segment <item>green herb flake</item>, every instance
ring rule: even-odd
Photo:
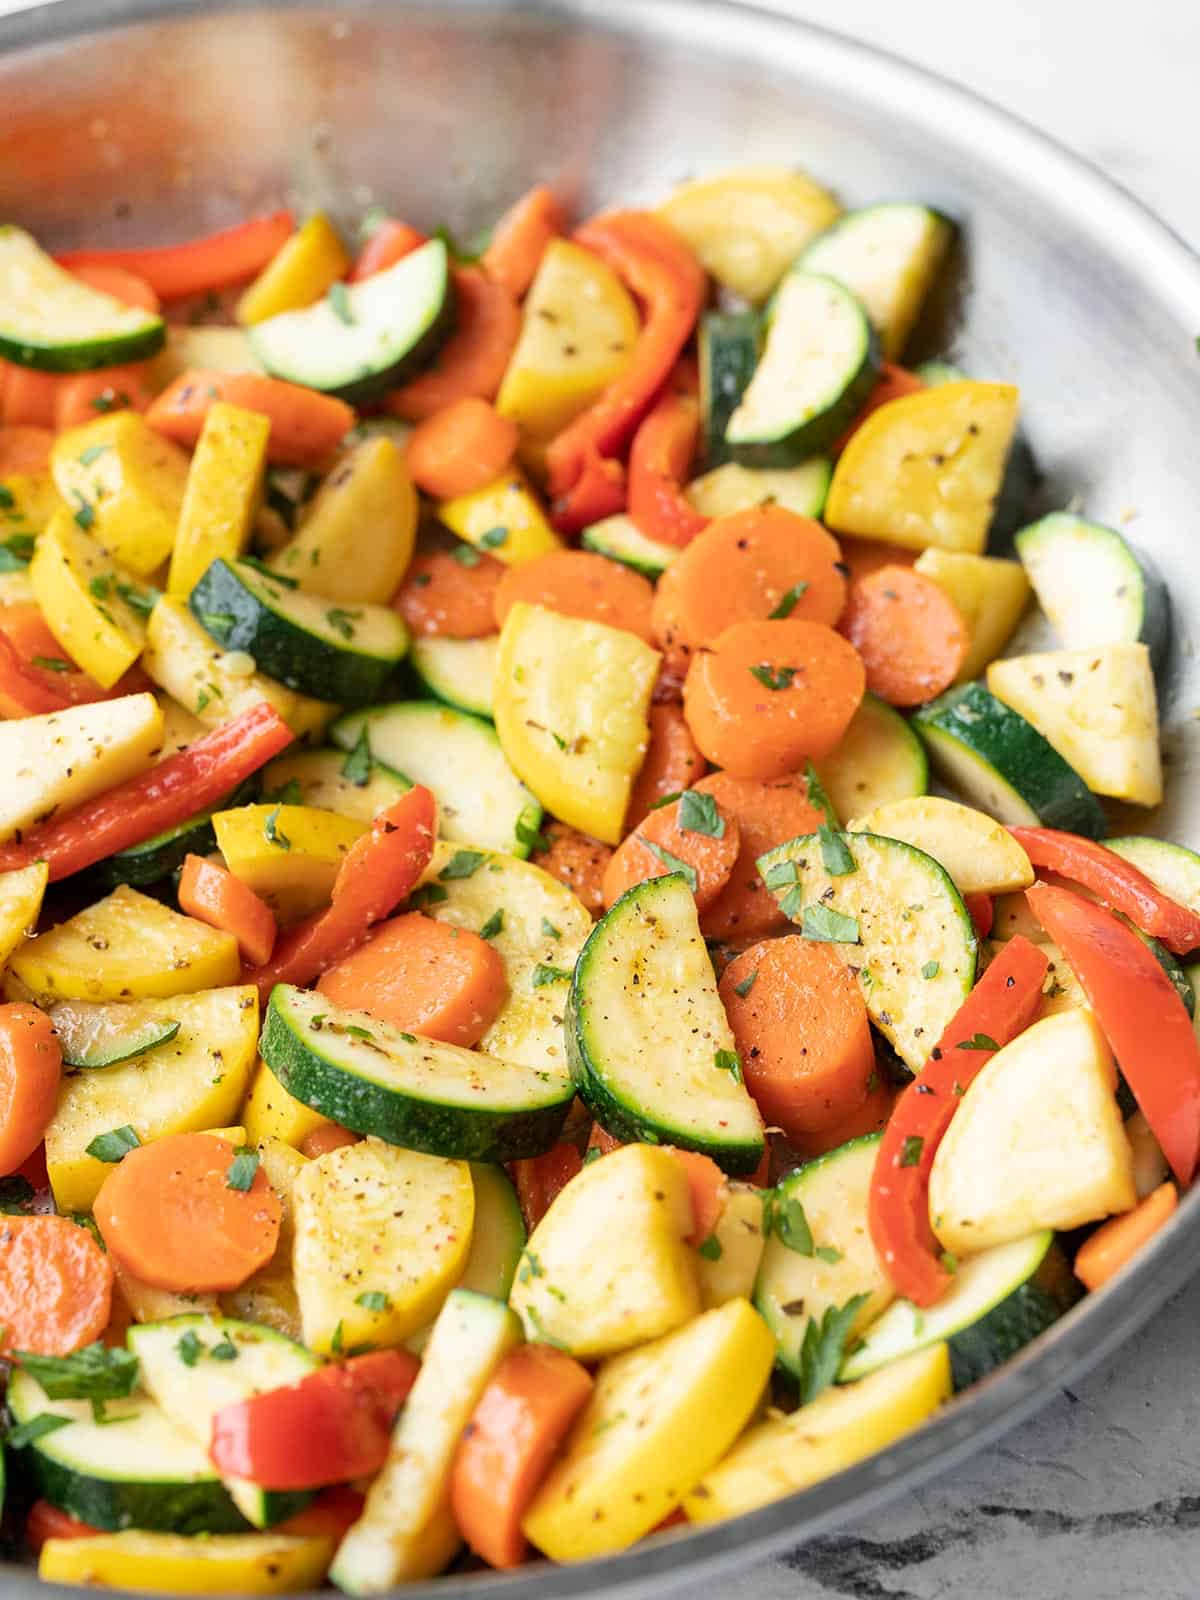
[[[138,1382],[139,1364],[136,1355],[121,1346],[109,1348],[100,1341],[95,1342],[65,1357],[48,1356],[22,1351],[11,1351],[11,1356],[42,1388],[51,1400],[96,1400],[126,1398],[132,1393]]]
[[[744,998],[748,996],[758,977],[758,969],[756,968],[743,979],[733,985],[734,991],[739,997]]]
[[[917,1166],[921,1162],[924,1146],[924,1140],[922,1136],[910,1135],[905,1137],[897,1164],[902,1168]]]
[[[86,467],[91,465],[108,451],[110,447],[108,444],[98,444],[87,448],[81,452],[77,458],[79,464]]]
[[[527,1248],[522,1254],[521,1261],[517,1275],[520,1283],[526,1284],[535,1279],[545,1276],[545,1271],[536,1253]]]
[[[286,851],[291,849],[291,840],[278,828],[278,820],[282,806],[277,804],[265,819],[263,828],[264,836],[269,843],[281,849]]]
[[[955,1047],[961,1050],[986,1051],[997,1051],[1001,1046],[990,1036],[981,1032],[977,1032],[969,1039],[961,1041]]]
[[[116,588],[118,596],[129,607],[140,615],[147,616],[153,611],[158,600],[161,596],[161,592],[153,588],[142,588],[125,582],[117,581]]]
[[[531,978],[531,986],[536,989],[557,982],[570,980],[572,976],[571,970],[543,963],[538,963],[534,966]]]
[[[770,1229],[783,1245],[793,1252],[804,1257],[812,1257],[814,1253],[814,1241],[802,1203],[797,1199],[776,1191],[771,1208]]]
[[[541,923],[542,936],[556,940],[561,939],[561,930],[559,929],[543,915]]]
[[[480,553],[471,544],[463,543],[454,548],[451,552],[452,558],[465,567],[473,568],[479,565],[482,559]]]
[[[355,1304],[369,1311],[381,1313],[389,1311],[391,1307],[391,1302],[387,1294],[381,1291],[365,1291],[356,1297]]]
[[[481,535],[478,542],[481,548],[490,550],[504,545],[509,537],[509,529],[501,524],[490,528]]]
[[[843,835],[835,831],[826,823],[822,823],[818,830],[823,865],[830,876],[845,876],[857,871],[857,863]]]
[[[239,1353],[237,1346],[227,1334],[223,1339],[211,1348],[209,1352],[211,1359],[221,1362],[229,1362],[238,1359]]]
[[[95,524],[95,508],[76,490],[75,497],[78,503],[73,519],[77,526],[83,531],[87,531]]]
[[[721,1071],[729,1072],[733,1078],[739,1084],[743,1082],[742,1064],[738,1052],[725,1049],[718,1049],[714,1056],[714,1066]]]
[[[348,641],[353,639],[355,631],[355,622],[361,619],[363,614],[361,610],[352,611],[344,608],[335,606],[328,609],[325,613],[325,617],[331,628],[338,632],[343,639]]]
[[[429,883],[420,886],[413,891],[409,897],[408,903],[410,907],[418,909],[447,901],[449,897],[448,891],[438,883]]]
[[[806,764],[805,773],[806,794],[810,803],[817,809],[823,812],[827,824],[835,829],[839,826],[835,811],[815,768],[811,761]]]
[[[189,1328],[177,1342],[175,1347],[180,1359],[184,1365],[190,1368],[195,1367],[206,1348],[193,1329]]]
[[[31,664],[44,670],[56,673],[66,673],[75,670],[72,663],[62,658],[36,655],[31,658]]]
[[[479,929],[479,936],[486,940],[492,939],[504,929],[504,908],[497,908]]]
[[[939,1258],[940,1263],[943,1268],[948,1274],[953,1275],[957,1273],[958,1267],[957,1255],[949,1251],[942,1251]]]
[[[125,1125],[96,1136],[86,1147],[86,1153],[99,1161],[109,1164],[117,1164],[132,1150],[139,1147],[141,1141],[131,1125]]]
[[[102,601],[109,598],[112,585],[114,580],[111,575],[98,575],[90,580],[88,587],[89,593],[92,597]]]
[[[809,1319],[801,1348],[799,1387],[801,1404],[808,1404],[834,1382],[842,1362],[849,1333],[859,1309],[869,1297],[859,1293],[840,1307],[829,1307],[819,1323],[814,1319]]]
[[[455,851],[448,863],[438,873],[439,880],[443,882],[467,879],[471,877],[487,859],[484,852],[468,849],[461,849]]]
[[[826,1264],[833,1265],[839,1263],[843,1258],[843,1253],[835,1248],[828,1246],[819,1246],[814,1249],[814,1257]]]
[[[346,1034],[352,1037],[369,1042],[374,1042],[374,1035],[367,1029],[359,1025],[353,1024],[345,1024],[343,1030]]]
[[[766,663],[762,663],[747,668],[751,675],[768,690],[778,691],[790,688],[801,668],[786,666],[772,666]]]
[[[536,1337],[533,1342],[539,1342],[564,1351],[568,1347],[547,1329],[536,1307],[531,1304],[523,1307],[523,1311],[534,1330]]]
[[[769,614],[769,619],[774,620],[786,619],[790,616],[795,606],[810,586],[807,581],[799,581],[791,586],[784,594],[777,605]]]
[[[670,872],[681,874],[689,890],[694,894],[698,886],[698,875],[693,867],[657,843],[643,837],[640,841]]]
[[[929,960],[921,968],[922,979],[931,980],[937,977],[940,971],[940,963],[936,960]]]
[[[281,788],[268,795],[263,796],[264,800],[282,805],[303,805],[303,794],[298,780],[293,777],[286,782]]]
[[[73,1419],[69,1417],[46,1412],[36,1415],[25,1422],[12,1427],[5,1436],[5,1442],[9,1448],[16,1450],[23,1449],[35,1443],[39,1440],[71,1424]]]
[[[514,831],[518,843],[530,852],[543,852],[549,850],[552,842],[548,835],[540,831],[537,822],[530,820],[527,814],[523,813],[517,820]]]
[[[257,1151],[249,1147],[240,1147],[237,1152],[226,1174],[225,1185],[229,1189],[242,1192],[249,1191],[254,1181],[259,1165],[260,1159]]]
[[[816,904],[804,906],[801,931],[804,937],[817,942],[856,944],[861,941],[858,919],[843,914],[828,906]]]
[[[788,919],[794,923],[800,920],[805,911],[803,891],[798,884],[789,888],[779,901],[780,909]]]
[[[798,882],[799,874],[797,864],[794,860],[786,859],[770,864],[763,876],[766,887],[772,890],[779,889]]]
[[[678,818],[681,831],[692,832],[720,839],[725,836],[726,824],[712,795],[688,789],[680,796]]]
[[[129,396],[123,391],[115,390],[109,387],[92,399],[90,403],[93,409],[102,414],[111,413],[112,411],[128,407],[129,403]]]
[[[344,1334],[343,1321],[339,1319],[330,1341],[330,1350],[332,1354],[339,1356],[344,1353]]]
[[[235,625],[236,619],[234,615],[226,612],[220,613],[206,611],[199,613],[198,619],[209,634],[221,641],[223,635]]]
[[[337,319],[347,326],[354,326],[356,321],[347,284],[338,280],[329,288],[328,297],[330,307]]]
[[[365,787],[369,781],[372,761],[365,723],[353,748],[347,756],[341,768],[341,775],[350,783],[358,787]]]
[[[721,1244],[715,1234],[711,1234],[696,1247],[697,1253],[704,1259],[710,1261],[716,1261],[721,1259],[723,1253]]]

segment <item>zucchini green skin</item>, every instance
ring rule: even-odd
[[[436,699],[456,709],[492,720],[494,708],[494,673],[498,636],[480,639],[456,639],[432,636],[413,638],[408,662],[426,691]]]
[[[1081,1295],[1058,1245],[1051,1245],[1038,1272],[973,1324],[956,1332],[948,1340],[954,1390],[958,1392],[977,1382],[1008,1362],[1025,1346],[1055,1323]]]
[[[364,607],[339,608],[330,603],[329,615],[343,615],[347,637],[340,644],[314,633],[288,614],[290,607],[312,599],[285,588],[259,572],[218,559],[211,564],[189,596],[189,606],[199,622],[226,651],[244,651],[253,657],[260,671],[300,693],[340,705],[368,704],[380,698],[408,645],[407,634],[401,623],[384,655],[371,653],[355,645],[355,617]]]
[[[654,581],[663,573],[679,553],[678,549],[650,539],[639,531],[624,514],[618,514],[586,527],[581,536],[582,547],[605,556],[624,565]]]
[[[89,883],[106,889],[126,885],[139,888],[161,882],[180,868],[188,854],[206,855],[216,850],[216,839],[211,819],[215,812],[247,803],[257,795],[257,779],[250,779],[219,804],[138,844],[116,853],[96,865],[87,876]]]
[[[278,985],[272,993],[259,1045],[262,1057],[284,1088],[296,1099],[356,1132],[372,1135],[403,1148],[441,1157],[487,1163],[500,1163],[542,1155],[557,1143],[574,1095],[569,1086],[561,1097],[543,1106],[525,1109],[439,1104],[363,1078],[341,1066],[322,1049],[321,1032],[302,1025],[290,1009],[288,985]]]
[[[69,344],[40,343],[12,337],[0,330],[0,358],[19,366],[54,374],[76,374],[140,361],[157,355],[166,342],[166,323],[156,319],[139,332],[107,337],[102,336]]]
[[[1013,792],[1039,824],[1101,840],[1108,828],[1102,807],[1078,774],[1024,718],[995,698],[982,683],[975,682],[953,688],[917,711],[911,723],[926,744],[935,766],[946,767],[948,754],[952,759],[955,747],[977,767],[986,768],[998,778],[1003,787]],[[1022,819],[1015,816],[1000,819],[1016,823]]]
[[[753,375],[759,359],[762,334],[761,316],[755,311],[730,313],[710,312],[702,316],[698,337],[701,405],[704,421],[705,460],[708,467],[717,467],[733,458],[724,435],[729,421]]]

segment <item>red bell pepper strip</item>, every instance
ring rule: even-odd
[[[628,482],[628,507],[631,518],[647,537],[676,546],[686,546],[707,526],[709,519],[694,509],[682,489],[694,456],[700,429],[700,413],[695,401],[686,395],[667,391],[641,423],[634,438],[629,461]]]
[[[592,446],[585,453],[582,471],[570,490],[552,503],[551,521],[559,532],[569,535],[576,533],[596,522],[625,510],[626,502],[626,472],[621,461],[602,457]]]
[[[271,1531],[275,1534],[293,1537],[309,1537],[328,1538],[337,1546],[352,1526],[361,1518],[365,1504],[365,1495],[347,1484],[339,1484],[323,1490],[301,1511],[282,1522],[273,1524]]]
[[[623,448],[656,399],[694,327],[705,297],[706,275],[689,248],[667,223],[647,212],[627,211],[604,214],[582,225],[573,236],[576,243],[600,256],[642,301],[645,320],[636,347],[621,372],[593,404],[551,441],[546,458],[550,494],[557,499],[567,495],[581,475],[589,449],[611,458]]]
[[[965,1090],[999,1048],[1013,1040],[1031,1023],[1040,1003],[1049,962],[1042,950],[1020,935],[1008,942],[952,1019],[917,1078],[899,1095],[882,1137],[874,1169],[868,1207],[869,1230],[881,1264],[898,1293],[920,1306],[931,1306],[948,1290],[954,1279],[944,1262],[929,1220],[929,1181],[935,1155]]]
[[[34,1501],[29,1511],[25,1529],[25,1541],[33,1555],[40,1555],[43,1546],[49,1540],[99,1537],[105,1531],[79,1520],[44,1499]]]
[[[427,235],[404,221],[389,218],[383,220],[364,243],[349,274],[349,282],[359,282],[393,265],[428,242]]]
[[[1054,872],[1085,887],[1104,904],[1123,915],[1144,932],[1162,941],[1175,955],[1185,955],[1200,947],[1200,917],[1162,892],[1142,871],[1100,843],[1065,832],[1043,828],[1013,827],[1008,830],[1025,850],[1033,866]]]
[[[118,266],[144,279],[161,299],[168,300],[222,289],[254,276],[266,266],[296,229],[293,212],[282,210],[182,244],[146,248],[80,249],[59,253],[54,259],[66,269],[99,265]]]
[[[991,931],[994,919],[994,906],[992,898],[989,894],[979,892],[964,895],[964,903],[974,925],[977,938],[986,939]]]
[[[1112,913],[1070,891],[1040,883],[1026,891],[1026,899],[1044,929],[1061,951],[1082,987],[1130,1087],[1180,1185],[1189,1184],[1200,1154],[1200,1046],[1182,1001],[1151,950]]]
[[[267,1490],[284,1491],[322,1487],[375,1474],[386,1460],[393,1420],[410,1391],[421,1364],[414,1355],[404,1350],[383,1350],[318,1369],[298,1381],[222,1408],[213,1417],[210,1456],[220,1474],[246,1479]]]
[[[276,982],[308,986],[330,966],[361,944],[374,924],[391,913],[410,894],[432,856],[436,836],[437,808],[432,792],[417,784],[373,820],[370,831],[355,841],[342,862],[332,890],[331,905],[296,924],[279,938],[269,962],[243,968],[242,983],[255,983],[265,1004]]]
[[[217,803],[290,744],[294,736],[274,707],[263,701],[201,737],[184,750],[64,815],[27,831],[21,839],[0,847],[0,872],[46,860],[51,882],[60,880],[182,822]]]
[[[582,1168],[583,1162],[579,1150],[572,1143],[562,1142],[537,1157],[515,1160],[510,1165],[509,1170],[516,1189],[527,1231],[531,1232],[543,1218],[557,1195]]]

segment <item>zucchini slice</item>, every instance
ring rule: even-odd
[[[301,750],[287,753],[269,764],[263,773],[263,795],[267,801],[332,812],[368,824],[412,787],[408,780],[372,759],[335,749]]]
[[[876,1254],[868,1229],[868,1200],[881,1133],[854,1139],[785,1177],[770,1196],[769,1214],[773,1219],[754,1291],[755,1304],[776,1339],[779,1364],[799,1379],[802,1372],[801,1352],[810,1323],[819,1326],[827,1311],[863,1296],[848,1331],[849,1339],[876,1320],[894,1299],[894,1289]]]
[[[1184,846],[1149,836],[1129,836],[1106,841],[1107,847],[1139,869],[1164,893],[1194,911],[1200,910],[1200,855]]]
[[[581,539],[583,547],[626,565],[653,580],[659,576],[680,552],[680,548],[651,539],[642,532],[628,515],[620,512],[584,529]]]
[[[854,1351],[844,1360],[838,1376],[841,1383],[850,1383],[943,1341],[948,1341],[954,1387],[957,1392],[985,1377],[1052,1325],[1078,1299],[1080,1291],[1049,1229],[958,1261],[952,1288],[933,1306],[923,1310],[907,1300],[897,1300],[869,1327]]]
[[[92,288],[56,264],[27,233],[13,225],[0,226],[0,357],[18,365],[55,373],[87,371],[136,361],[156,355],[166,341],[166,324],[160,315],[125,305],[110,295]]]
[[[857,816],[891,802],[924,795],[928,790],[929,774],[925,748],[910,724],[899,712],[868,690],[837,748],[819,764],[818,776],[838,818]]]
[[[873,1023],[891,1043],[910,1070],[918,1071],[974,984],[979,940],[958,890],[942,865],[919,849],[899,840],[864,832],[839,835],[855,866],[852,871],[832,876],[824,864],[821,838],[815,834],[792,840],[758,858],[759,871],[785,913],[806,935],[829,941],[857,978]]]
[[[985,813],[938,796],[926,796],[883,805],[849,823],[848,829],[900,839],[924,851],[942,864],[962,894],[996,894],[1022,891],[1033,883],[1035,874],[1024,849],[1004,827]]]
[[[761,360],[726,428],[726,444],[734,460],[751,467],[793,467],[832,444],[855,419],[874,387],[879,369],[877,341],[861,304],[834,279],[797,271],[786,278],[774,302]]]
[[[755,311],[729,313],[709,312],[702,316],[698,333],[701,408],[704,420],[704,456],[709,467],[717,467],[731,458],[725,436],[727,426],[754,374],[760,355],[762,331],[761,318]]]
[[[537,835],[543,808],[510,767],[495,731],[487,721],[450,707],[423,701],[394,703],[344,715],[329,730],[333,742],[346,751],[354,750],[365,728],[371,756],[393,772],[431,789],[438,801],[439,829],[444,838],[494,849],[522,858],[527,856]]]
[[[474,715],[491,719],[494,707],[494,684],[499,634],[474,639],[422,636],[413,639],[409,658],[414,671],[429,692],[444,703]]]
[[[846,214],[809,245],[797,262],[803,270],[833,277],[858,297],[879,335],[885,358],[899,359],[925,298],[944,259],[953,236],[953,224],[935,210],[917,203],[895,202],[874,205]]]
[[[171,1041],[180,1031],[180,1021],[165,1015],[153,1016],[119,1003],[90,1003],[76,1000],[60,1002],[48,1011],[61,1049],[63,1066],[76,1069],[101,1069],[130,1060]]]
[[[247,1525],[209,1461],[207,1445],[173,1423],[145,1391],[104,1403],[104,1422],[97,1421],[87,1400],[52,1400],[26,1371],[14,1370],[7,1388],[7,1404],[16,1425],[45,1414],[70,1419],[70,1425],[44,1435],[20,1453],[38,1494],[69,1515],[107,1532],[133,1527],[189,1534],[241,1532]]]
[[[428,364],[453,328],[455,309],[448,251],[443,240],[433,239],[397,263],[354,285],[335,284],[325,299],[301,310],[286,312],[257,323],[250,331],[250,344],[256,357],[269,374],[358,404],[376,398]]]
[[[259,1046],[264,1060],[291,1095],[342,1125],[411,1150],[452,1159],[503,1162],[542,1154],[557,1142],[575,1091],[567,1074],[534,1068],[412,1035],[365,1013],[336,1006],[318,993],[278,984],[271,997]]]
[[[698,922],[694,900],[681,874],[671,873],[631,888],[596,925],[577,962],[566,1013],[567,1053],[578,1090],[603,1126],[621,1140],[671,1144],[707,1154],[732,1176],[753,1173],[763,1155],[764,1137],[760,1115],[742,1081],[741,1068]]]
[[[969,802],[1008,826],[1044,825],[1098,839],[1108,830],[1103,811],[1081,776],[1027,720],[995,697],[982,683],[977,682],[950,690],[915,713],[913,723],[941,776]]]
[[[410,903],[440,921],[478,933],[491,923],[490,943],[504,963],[508,997],[499,1013],[479,1042],[482,1050],[501,1059],[534,1068],[567,1071],[562,1020],[568,984],[579,955],[593,927],[592,917],[571,891],[535,864],[501,854],[459,850],[441,841]]]
[[[257,669],[297,692],[342,705],[366,704],[378,699],[408,647],[408,631],[400,614],[390,607],[364,602],[344,607],[298,589],[287,580],[274,577],[255,564],[217,558],[191,590],[187,604],[203,628],[228,652],[242,652],[252,658]]]
[[[988,691],[1030,723],[1076,771],[1092,792],[1149,807],[1158,805],[1164,796],[1156,689],[1148,648],[1142,644],[1123,644],[1021,656],[993,662],[987,672]]]
[[[831,459],[816,454],[791,468],[749,468],[730,461],[692,480],[684,492],[691,505],[703,515],[713,518],[768,504],[774,504],[803,516],[819,518],[823,511],[833,469]]]
[[[527,1238],[523,1214],[514,1186],[502,1166],[486,1163],[471,1163],[475,1208],[466,1264],[455,1286],[501,1301],[508,1300]],[[423,1354],[432,1330],[432,1322],[410,1335],[404,1342],[406,1348],[418,1355]]]
[[[170,1421],[208,1453],[215,1412],[265,1391],[298,1381],[319,1367],[318,1359],[298,1343],[263,1325],[220,1316],[184,1315],[162,1322],[130,1327],[127,1345],[139,1359],[144,1386]],[[252,1526],[264,1529],[302,1509],[311,1499],[310,1493],[269,1491],[242,1478],[224,1481],[235,1505]],[[233,1346],[235,1356],[213,1357],[212,1350]]]
[[[256,793],[256,778],[251,778],[216,806],[110,856],[90,870],[87,880],[108,889],[123,884],[138,888],[160,883],[181,867],[188,854],[206,855],[216,850],[217,846],[212,820],[217,811],[249,803]]]
[[[1051,513],[1015,534],[1016,549],[1042,607],[1066,648],[1082,650],[1104,645],[1142,643],[1149,648],[1156,669],[1162,666],[1166,653],[1170,627],[1170,604],[1166,584],[1150,562],[1135,554],[1124,538],[1114,529],[1070,513]]]

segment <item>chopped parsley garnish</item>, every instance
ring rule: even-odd
[[[541,922],[541,932],[545,937],[557,940],[561,938],[561,930],[559,929],[544,916]]]
[[[799,581],[791,586],[784,594],[777,605],[768,615],[771,620],[785,619],[790,616],[796,604],[808,589],[809,585],[806,581]]]
[[[75,497],[78,503],[73,519],[78,527],[83,531],[87,531],[95,524],[95,508],[76,490]]]
[[[804,937],[819,942],[827,942],[856,944],[860,942],[860,931],[857,919],[843,914],[828,906],[817,904],[804,906],[801,931]]]
[[[343,1030],[348,1035],[355,1038],[374,1043],[374,1035],[367,1029],[359,1025],[353,1024],[345,1024]]]
[[[740,998],[745,998],[754,986],[758,976],[758,969],[756,968],[743,979],[733,985],[734,991]]]
[[[470,878],[486,860],[484,852],[468,849],[460,849],[455,852],[449,861],[438,874],[439,881],[446,882]]]
[[[525,1284],[534,1279],[545,1276],[545,1272],[536,1253],[531,1250],[527,1249],[523,1252],[517,1276],[520,1283]]]
[[[679,803],[678,821],[681,830],[697,833],[716,838],[723,838],[726,831],[726,824],[712,795],[688,789],[681,795]]]
[[[938,976],[940,969],[940,963],[936,960],[929,960],[921,967],[921,974],[923,979],[930,980]]]
[[[843,1259],[842,1252],[833,1247],[827,1246],[817,1246],[813,1253],[816,1258],[827,1264],[836,1264]]]
[[[799,1390],[801,1405],[809,1403],[834,1382],[842,1361],[849,1332],[858,1311],[868,1298],[864,1293],[853,1297],[841,1307],[829,1307],[820,1322],[810,1319],[806,1327],[800,1354]]]
[[[419,908],[444,902],[449,898],[448,891],[438,883],[429,883],[417,887],[409,897],[409,906],[413,908]]]
[[[905,1137],[897,1164],[902,1168],[916,1166],[921,1162],[924,1146],[924,1140],[922,1136],[910,1135]]]
[[[73,1418],[43,1411],[25,1422],[12,1427],[5,1436],[5,1443],[13,1450],[25,1448],[50,1434],[72,1424]]]
[[[234,626],[236,619],[232,613],[220,613],[205,611],[199,614],[199,619],[208,633],[219,639],[225,633]]]
[[[830,876],[845,876],[857,871],[857,864],[843,836],[834,830],[826,823],[822,823],[818,830],[823,865]]]
[[[326,619],[330,626],[346,640],[353,639],[355,630],[354,623],[362,617],[362,611],[353,611],[340,607],[331,607],[325,613]]]
[[[62,658],[36,655],[31,658],[32,665],[51,672],[60,673],[70,672],[74,670],[72,663]]]
[[[496,525],[484,532],[479,538],[479,546],[484,549],[492,549],[497,548],[505,544],[509,537],[509,529],[501,525]]]
[[[244,1192],[250,1189],[254,1181],[259,1165],[260,1158],[257,1151],[248,1147],[242,1147],[237,1152],[226,1174],[225,1184],[228,1189]]]
[[[391,1310],[391,1303],[389,1298],[383,1291],[365,1291],[356,1297],[356,1305],[373,1312],[385,1312]]]
[[[736,1083],[743,1082],[742,1064],[738,1052],[725,1049],[718,1049],[714,1056],[714,1065],[718,1070],[729,1072]]]
[[[764,875],[764,882],[767,888],[772,890],[785,887],[798,882],[799,874],[797,864],[794,860],[783,860],[774,863],[769,867]]]
[[[806,793],[809,801],[814,807],[822,811],[829,826],[836,829],[838,825],[835,811],[811,761],[806,765],[805,772]]]
[[[958,1264],[957,1257],[951,1251],[942,1251],[939,1258],[940,1263],[946,1272],[953,1275],[957,1272]]]
[[[206,1348],[193,1329],[188,1329],[181,1337],[175,1346],[181,1361],[188,1367],[194,1367]]]
[[[211,1348],[209,1352],[211,1359],[223,1362],[229,1362],[238,1358],[239,1354],[237,1346],[227,1334],[223,1339]]]
[[[772,666],[764,662],[747,668],[751,675],[768,690],[778,691],[790,688],[797,674],[801,669],[788,666]]]
[[[472,568],[479,565],[482,559],[479,551],[469,544],[463,543],[451,550],[451,557],[465,567]]]
[[[86,1153],[98,1160],[110,1164],[117,1164],[132,1150],[139,1147],[141,1141],[131,1125],[123,1126],[98,1135],[86,1146]]]
[[[764,1234],[768,1237],[773,1233],[786,1248],[803,1257],[812,1257],[814,1250],[814,1242],[802,1203],[797,1199],[783,1196],[774,1190],[767,1190],[764,1197]]]
[[[98,444],[87,448],[81,452],[77,458],[79,464],[86,467],[92,464],[109,450],[109,444]]]
[[[109,1348],[99,1340],[63,1358],[22,1351],[12,1351],[12,1356],[40,1385],[50,1400],[101,1400],[125,1398],[132,1393],[138,1382],[139,1364],[136,1355],[121,1346]]]
[[[525,812],[518,818],[515,828],[517,842],[533,853],[549,850],[552,841],[547,835],[541,832],[536,822],[530,820]]]
[[[647,810],[653,811],[664,808],[681,799],[686,791],[675,791],[660,797],[651,803]]]
[[[676,872],[682,875],[689,890],[694,894],[698,886],[698,875],[693,867],[652,840],[642,838],[641,843],[671,872]]]
[[[153,588],[143,588],[117,580],[116,585],[117,594],[129,608],[141,615],[148,616],[153,610],[158,600],[161,596],[161,592]]]
[[[961,1050],[990,1051],[997,1051],[1000,1047],[992,1037],[981,1032],[977,1032],[969,1039],[961,1041],[955,1047]]]
[[[697,1252],[703,1259],[710,1261],[720,1260],[723,1252],[721,1244],[715,1234],[711,1234],[696,1246]]]
[[[504,926],[504,908],[497,908],[479,929],[479,936],[486,940],[492,938],[502,931]]]
[[[535,1342],[540,1342],[559,1349],[566,1349],[564,1343],[553,1335],[547,1330],[538,1310],[534,1305],[530,1304],[523,1308],[524,1314],[528,1319],[536,1334]]]
[[[542,963],[538,963],[534,966],[531,978],[531,987],[538,988],[560,981],[570,980],[572,976],[571,970]]]
[[[278,820],[282,806],[277,804],[265,819],[263,828],[264,836],[268,842],[285,851],[291,849],[291,840],[278,828]]]

